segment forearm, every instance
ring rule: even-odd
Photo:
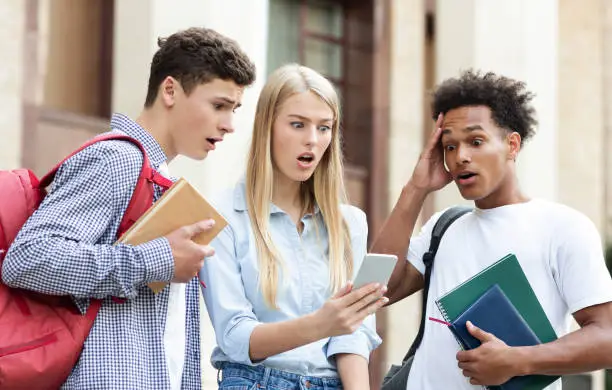
[[[107,296],[134,297],[139,287],[150,281],[168,281],[172,278],[173,268],[172,253],[166,240],[162,238],[140,246],[134,247],[122,245],[96,245],[77,242],[59,237],[47,236],[34,238],[18,242],[10,248],[3,265],[2,275],[4,282],[11,286],[56,295],[70,295],[79,298],[103,298]]]
[[[518,372],[522,375],[538,374],[547,375],[562,375],[586,372],[612,367],[612,330],[595,324],[590,324],[555,341],[535,346],[514,348],[518,356],[516,360],[519,365]]]
[[[423,206],[427,193],[414,187],[409,182],[403,189],[399,199],[391,213],[376,237],[370,251],[376,253],[395,254],[399,259],[389,281],[387,296],[390,304],[410,293],[418,290],[421,286],[413,286],[413,291],[405,291],[406,285],[402,285],[406,278],[405,277],[407,272],[406,268],[410,266],[405,260],[414,228],[420,212]]]
[[[254,328],[249,340],[249,357],[254,362],[263,360],[267,358],[319,340],[325,337],[320,331],[321,327],[314,324],[312,315],[308,315],[297,319],[280,322],[260,324]]]
[[[362,390],[370,390],[369,381],[368,361],[359,355],[353,354],[339,354],[335,356],[339,375],[344,389],[349,390],[353,390],[357,389]]]

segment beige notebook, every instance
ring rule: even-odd
[[[194,236],[193,241],[202,245],[208,245],[228,223],[187,180],[182,178],[177,181],[135,222],[133,226],[122,235],[118,243],[134,245],[142,244],[166,235],[183,226],[190,225],[206,219],[214,219],[215,223],[212,229]],[[156,293],[164,289],[167,284],[166,282],[151,282],[148,286]]]

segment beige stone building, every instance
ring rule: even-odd
[[[372,234],[378,230],[410,174],[430,126],[426,91],[439,81],[469,67],[495,71],[525,80],[535,93],[540,124],[537,136],[528,144],[519,161],[522,186],[533,196],[561,201],[586,213],[599,227],[603,237],[612,237],[612,110],[612,2],[603,0],[254,0],[9,0],[0,2],[0,50],[4,57],[0,80],[0,169],[28,166],[40,174],[84,140],[106,129],[110,112],[118,111],[136,116],[144,100],[150,59],[159,37],[196,24],[212,27],[238,40],[257,64],[259,81],[245,93],[244,104],[236,119],[236,131],[206,162],[174,161],[172,171],[191,180],[206,195],[232,184],[242,172],[257,95],[268,72],[286,61],[297,61],[316,68],[333,79],[344,99],[344,133],[347,162],[346,174],[352,202],[367,210]],[[379,314],[379,331],[385,342],[371,359],[372,382],[377,384],[390,363],[399,361],[416,333],[420,307],[416,295]],[[203,349],[205,388],[215,388],[216,374],[207,362],[215,340],[207,316],[203,315]],[[428,217],[433,210],[461,201],[455,188],[451,187],[430,198],[422,218]],[[603,374],[568,378],[567,389],[603,389]]]

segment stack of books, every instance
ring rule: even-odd
[[[550,342],[556,340],[557,336],[543,309],[514,254],[509,254],[503,258],[458,286],[437,300],[436,303],[451,331],[463,349],[468,350],[476,348],[482,343],[468,332],[466,325],[467,321],[492,334],[510,346],[527,346]],[[559,376],[529,375],[530,376],[515,377],[500,386],[488,386],[489,390],[541,390],[557,380]]]

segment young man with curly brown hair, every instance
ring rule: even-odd
[[[4,260],[2,274],[5,284],[50,294],[72,296],[81,310],[85,311],[91,299],[102,299],[102,305],[76,365],[62,389],[201,389],[199,302],[199,284],[196,276],[206,257],[215,253],[212,247],[196,245],[191,239],[192,235],[211,228],[210,220],[184,227],[166,236],[138,246],[114,245],[119,224],[131,198],[143,163],[143,154],[137,146],[129,141],[108,140],[96,143],[66,161],[57,173],[53,187],[38,210],[23,227]],[[110,125],[112,132],[128,135],[143,144],[152,167],[168,177],[167,164],[179,154],[201,161],[228,134],[233,133],[232,120],[234,111],[240,106],[243,90],[255,81],[255,67],[236,42],[210,29],[190,28],[159,40],[159,48],[153,57],[144,109],[135,121],[122,114],[113,115]],[[161,292],[154,294],[146,284],[157,281],[169,283]]]
[[[450,329],[438,322],[426,320],[422,341],[414,356],[407,384],[407,390],[475,389],[485,385],[499,385],[513,377],[532,374],[559,375],[590,371],[612,366],[612,282],[604,261],[599,233],[593,223],[581,213],[561,204],[530,197],[521,190],[516,170],[516,161],[522,146],[534,133],[536,122],[531,101],[534,95],[526,90],[524,83],[491,73],[467,71],[457,78],[448,79],[439,85],[433,96],[432,112],[436,125],[397,203],[374,243],[372,252],[395,254],[406,261],[398,262],[388,286],[390,304],[423,289],[425,268],[423,257],[429,246],[433,227],[442,213],[437,213],[425,223],[420,233],[412,237],[413,229],[426,197],[454,181],[464,199],[474,201],[474,209],[453,222],[443,236],[435,260],[428,291],[425,318],[443,319],[434,302],[461,283],[494,263],[509,253],[515,254],[559,338],[553,342],[527,347],[510,347],[495,336],[468,323],[468,331],[483,343],[477,348],[462,352]],[[571,315],[582,328],[570,333]],[[546,389],[561,389],[561,380],[557,380]]]

